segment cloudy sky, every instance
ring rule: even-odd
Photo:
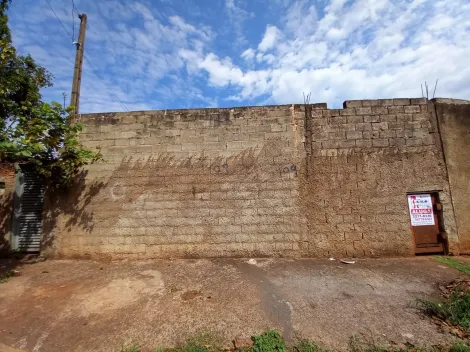
[[[252,105],[301,103],[303,93],[312,92],[311,102],[327,102],[330,107],[339,107],[344,100],[421,96],[421,83],[427,81],[433,91],[435,80],[439,79],[436,96],[470,99],[470,0],[156,0],[75,0],[76,9],[88,15],[84,70],[80,112],[93,112],[200,107],[224,107]],[[21,54],[31,53],[36,60],[54,74],[54,87],[44,90],[44,100],[62,102],[62,92],[66,93],[69,100],[75,50],[71,37],[77,37],[79,19],[72,17],[72,0],[48,0],[66,28],[57,20],[45,0],[13,0],[9,13],[14,43]]]

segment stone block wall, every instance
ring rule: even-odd
[[[311,149],[307,151],[309,155],[307,178],[303,180],[304,188],[301,192],[307,220],[309,254],[325,256],[357,256],[412,255],[414,251],[406,196],[408,192],[437,191],[444,207],[445,225],[450,235],[451,250],[456,250],[457,238],[444,161],[433,106],[424,99],[388,99],[384,100],[345,101],[344,109],[334,110],[311,109],[307,114],[311,121],[308,130],[311,135]]]
[[[444,220],[451,252],[458,253],[458,240],[434,105],[423,99],[376,100],[346,101],[343,109],[328,109],[326,104],[272,106],[239,108],[132,112],[80,115],[80,121],[85,127],[80,139],[88,148],[100,148],[107,162],[91,165],[74,187],[66,193],[50,194],[45,208],[44,250],[53,255],[114,258],[218,257],[223,256],[285,256],[300,257],[414,255],[406,197],[408,192],[436,191],[444,208]]]
[[[103,256],[116,258],[249,256],[296,255],[302,230],[302,218],[298,202],[298,183],[303,145],[303,131],[291,105],[283,106],[228,109],[184,110],[82,115],[81,122],[86,126],[80,139],[88,148],[100,147],[107,163],[91,165],[82,183],[67,196],[60,194],[47,207],[45,218],[55,219],[47,228],[45,238],[54,245],[53,252],[68,256]]]
[[[433,100],[437,115],[445,154],[445,159],[448,172],[450,188],[452,193],[453,206],[455,214],[459,239],[459,249],[462,254],[470,254],[470,201],[469,197],[470,193],[470,101],[437,98]]]

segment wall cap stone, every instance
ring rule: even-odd
[[[459,104],[457,105],[466,104],[470,104],[470,101],[468,100],[459,99],[447,98],[434,98],[430,100],[430,101],[434,103],[454,104]]]

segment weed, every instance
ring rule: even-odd
[[[303,339],[299,341],[293,346],[293,351],[296,352],[329,352],[329,351],[320,347],[314,342],[306,339]]]
[[[279,333],[274,330],[268,330],[268,331],[260,335],[252,337],[253,343],[252,352],[286,352],[286,345],[284,340]]]
[[[208,334],[200,334],[195,337],[191,339],[187,340],[187,341],[183,346],[170,349],[166,350],[168,352],[209,352],[208,346],[210,347],[209,341],[212,341],[212,335]],[[165,350],[160,348],[156,352],[162,352]],[[211,349],[212,352],[217,349]]]
[[[141,351],[140,347],[134,344],[130,345],[132,346],[127,347],[123,347],[121,348],[121,352],[139,352]]]
[[[454,343],[450,349],[449,348],[449,352],[470,352],[470,346],[467,345],[463,343],[459,342],[458,343]]]
[[[350,338],[348,346],[348,351],[351,352],[385,352],[392,351],[394,350],[389,347],[381,346],[377,344],[374,340],[370,341],[366,341],[355,336],[354,336]]]
[[[12,270],[8,271],[4,274],[1,276],[0,277],[0,284],[2,283],[6,283],[10,278],[14,276],[14,272],[15,271]]]
[[[188,339],[186,346],[188,348],[204,348],[205,351],[212,352],[219,351],[220,342],[216,334],[206,331],[201,331],[196,334],[193,338]],[[188,351],[186,348],[185,352],[196,352],[194,351]]]
[[[448,300],[441,302],[426,300],[418,300],[419,305],[425,314],[436,317],[445,321],[448,321],[463,328],[468,332],[470,332],[470,293],[462,293],[458,291],[454,291]]]
[[[470,277],[470,264],[459,261],[453,258],[447,257],[435,257],[434,260],[438,262],[449,266],[456,269],[465,274]]]

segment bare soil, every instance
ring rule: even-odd
[[[338,261],[314,260],[260,259],[253,265],[242,259],[174,260],[100,263],[91,261],[51,260],[14,266],[21,274],[0,285],[0,352],[6,346],[32,352],[97,351],[118,351],[124,345],[135,341],[150,351],[158,347],[173,346],[198,333],[210,331],[226,346],[237,336],[249,336],[273,327],[281,331],[286,339],[307,338],[318,341],[331,348],[345,349],[351,335],[364,334],[380,342],[410,343],[428,345],[451,341],[454,337],[439,331],[437,326],[418,312],[415,303],[417,298],[440,297],[439,283],[457,279],[461,275],[453,269],[432,261],[428,256],[419,258],[360,260],[353,264],[343,264]],[[12,262],[0,262],[0,268],[12,268]]]

